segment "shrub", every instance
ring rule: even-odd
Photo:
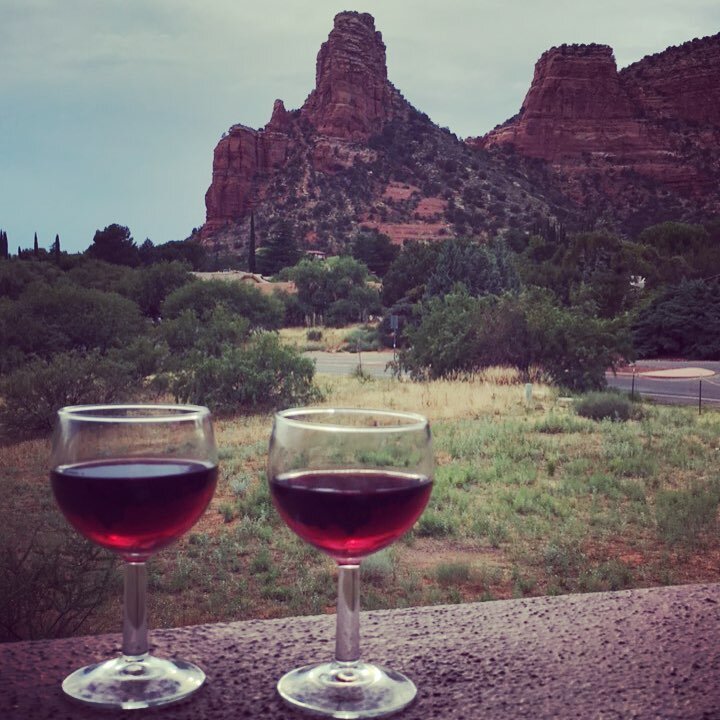
[[[69,636],[77,633],[89,617],[107,598],[111,592],[112,580],[117,561],[115,556],[83,539],[58,517],[51,516],[43,519],[43,524],[24,544],[18,542],[17,533],[3,524],[0,534],[0,584],[4,591],[0,593],[0,642]]]
[[[309,329],[306,333],[306,337],[308,341],[318,341],[322,340],[323,334],[320,329]]]
[[[168,295],[162,306],[163,318],[178,318],[187,310],[193,311],[196,317],[203,321],[211,317],[220,304],[230,313],[246,318],[252,328],[274,329],[281,326],[285,311],[282,302],[276,298],[264,295],[257,289],[242,283],[227,282],[219,280],[205,281],[198,280],[182,286]]]
[[[314,365],[312,361],[301,356],[296,349],[283,346],[274,333],[262,333],[253,337],[244,347],[227,349],[218,357],[210,357],[188,365],[175,374],[171,381],[171,388],[179,401],[205,404],[218,413],[247,412],[309,403],[319,398],[319,392],[313,385]]]
[[[605,419],[616,421],[626,421],[634,416],[634,406],[628,397],[614,392],[592,392],[580,397],[575,403],[575,409],[578,415],[598,421]]]
[[[377,328],[370,326],[364,326],[351,331],[345,338],[345,345],[344,349],[351,352],[364,351],[370,351],[379,350],[381,346]]]
[[[444,586],[457,585],[466,582],[470,579],[470,567],[468,563],[464,562],[445,562],[439,564],[436,569],[436,576],[439,584]]]
[[[76,351],[56,355],[49,361],[35,360],[26,364],[5,377],[0,384],[0,391],[5,401],[0,411],[0,429],[3,435],[10,437],[26,437],[50,431],[54,425],[56,410],[66,405],[81,404],[109,403],[128,398],[136,388],[137,377],[134,369],[131,365],[92,353],[85,355]]]

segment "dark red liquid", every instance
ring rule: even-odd
[[[304,472],[281,475],[271,480],[270,489],[275,504],[284,521],[301,538],[342,562],[347,563],[361,558],[389,545],[410,528],[421,514],[429,499],[432,486],[432,479],[422,476],[380,471],[341,470]]]
[[[58,504],[65,516],[76,529],[95,543],[118,552],[128,558],[142,559],[181,536],[199,519],[213,496],[217,477],[216,465],[181,459],[153,459],[133,458],[91,462],[65,466],[51,472],[52,487]]]

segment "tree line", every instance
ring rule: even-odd
[[[281,347],[274,331],[282,326],[318,323],[340,326],[382,316],[378,335],[387,344],[391,342],[390,317],[395,315],[400,324],[398,369],[416,377],[435,378],[496,365],[515,366],[527,379],[537,372],[571,391],[603,387],[605,370],[628,360],[646,357],[720,358],[720,221],[703,225],[665,223],[647,228],[632,240],[604,231],[573,233],[546,221],[529,233],[514,231],[487,241],[456,237],[434,243],[408,242],[401,249],[377,231],[356,231],[345,255],[320,262],[301,255],[290,225],[281,225],[255,255],[256,266],[296,285],[296,292],[267,296],[244,284],[197,280],[191,269],[204,266],[207,250],[194,242],[173,242],[157,246],[147,241],[137,247],[127,227],[114,224],[98,231],[86,252],[72,256],[56,248],[0,259],[0,366],[3,399],[2,420],[6,431],[48,428],[57,404],[117,400],[141,393],[172,393],[177,399],[212,403],[218,411],[234,412],[313,398],[313,367],[294,351]]]

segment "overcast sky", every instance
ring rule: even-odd
[[[8,233],[10,250],[31,247],[35,231],[41,247],[48,247],[58,232],[65,251],[85,250],[97,229],[115,222],[128,226],[139,245],[147,236],[156,244],[185,237],[205,220],[204,195],[211,178],[213,148],[224,131],[237,122],[259,128],[269,120],[274,99],[281,98],[288,109],[299,108],[315,84],[315,58],[337,12],[348,9],[372,13],[387,47],[388,77],[413,105],[460,136],[481,135],[517,112],[530,85],[536,60],[547,48],[564,43],[603,43],[614,47],[618,68],[692,38],[716,34],[720,29],[719,0],[473,0],[367,0],[361,5],[323,0],[266,0],[262,2],[175,0],[0,0],[0,228]]]

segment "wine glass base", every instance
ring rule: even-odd
[[[382,717],[399,711],[406,707],[414,700],[417,690],[412,681],[403,675],[388,669],[365,663],[347,663],[332,662],[316,665],[304,666],[288,673],[281,678],[277,686],[278,692],[285,702],[295,708],[309,713],[344,719]]]
[[[73,700],[96,707],[134,709],[161,706],[180,701],[197,691],[205,682],[205,673],[192,663],[177,659],[156,658],[150,654],[137,657],[123,656],[81,668],[68,676],[62,683],[62,690]]]

